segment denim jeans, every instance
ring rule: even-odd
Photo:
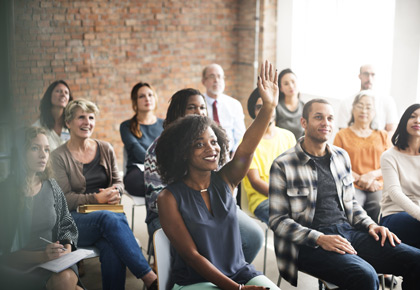
[[[242,244],[242,248],[246,262],[251,264],[259,252],[262,246],[264,239],[264,234],[260,226],[254,220],[241,210],[237,207],[237,217],[239,225],[240,232]],[[157,229],[161,228],[161,226],[158,218],[155,218],[148,223],[148,228],[149,236],[153,234]]]
[[[402,289],[407,290],[414,290],[419,288],[418,276],[420,272],[420,250],[402,243],[393,248],[388,241],[382,248],[379,241],[375,241],[366,231],[357,230],[346,224],[341,224],[318,229],[325,234],[332,235],[340,235],[348,240],[357,252],[357,255],[349,254],[340,254],[322,249],[321,247],[313,248],[301,245],[298,260],[298,268],[301,271],[335,284],[341,288],[352,290],[365,290],[379,289],[379,282],[377,273],[383,273],[392,274],[403,277]]]
[[[420,248],[420,221],[414,218],[405,212],[402,212],[394,214],[381,218],[381,224],[387,227],[399,237],[403,242],[416,248]]]
[[[128,224],[126,217],[123,213],[115,213],[108,211],[97,211],[87,214],[83,214],[72,211],[71,213],[77,226],[79,232],[78,245],[82,247],[95,245],[100,251],[100,257],[102,277],[102,289],[125,289],[126,267],[138,278],[141,278],[152,270],[143,255],[141,250]]]
[[[269,215],[269,200],[267,199],[263,201],[255,208],[254,213],[254,215],[259,219],[268,225]]]

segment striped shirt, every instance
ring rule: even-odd
[[[304,152],[301,145],[304,138],[300,138],[297,144],[274,160],[270,172],[269,201],[269,225],[274,233],[274,243],[280,275],[293,285],[297,286],[298,269],[297,264],[300,244],[316,248],[318,246],[316,242],[322,233],[310,227],[314,218],[316,205],[318,176],[317,169],[311,157]],[[350,224],[356,228],[367,229],[369,225],[374,223],[354,198],[353,178],[351,174],[351,168],[349,156],[343,149],[327,144],[327,149],[331,157],[330,168],[335,181],[340,204]]]

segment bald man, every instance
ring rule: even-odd
[[[398,122],[398,115],[394,99],[390,96],[376,93],[374,89],[376,71],[372,64],[365,64],[360,67],[359,77],[361,84],[360,91],[365,90],[371,90],[375,98],[375,106],[376,116],[373,124],[375,129],[387,130],[391,138]],[[348,123],[351,118],[352,105],[355,98],[356,94],[342,101],[339,111],[337,120],[337,124],[340,129],[348,127]]]
[[[211,64],[204,68],[202,75],[202,84],[205,86],[206,90],[205,96],[207,104],[208,116],[220,124],[225,129],[230,141],[229,145],[229,149],[232,154],[235,151],[245,131],[244,115],[241,103],[237,100],[223,93],[225,88],[225,77],[224,72],[221,66],[217,64]]]

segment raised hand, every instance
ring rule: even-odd
[[[257,86],[264,105],[268,105],[277,106],[278,102],[278,86],[277,82],[278,82],[277,70],[274,70],[273,65],[266,60],[261,66],[260,74],[258,78]]]

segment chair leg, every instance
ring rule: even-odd
[[[393,290],[394,288],[394,278],[395,278],[393,274],[391,277],[391,283],[390,290]]]
[[[268,232],[268,228],[267,226],[265,233],[265,240],[264,255],[263,269],[263,273],[265,276],[266,272],[266,266],[267,250],[267,242]]]
[[[134,234],[134,219],[135,209],[135,205],[133,205],[132,208],[132,231]]]
[[[385,275],[384,274],[380,274],[380,283],[383,290],[385,290]]]
[[[277,286],[280,287],[280,285],[282,278],[280,274],[279,275],[277,283]]]

